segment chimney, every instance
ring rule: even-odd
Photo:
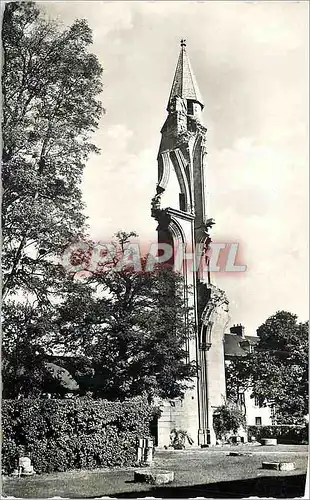
[[[244,337],[244,331],[245,329],[243,325],[239,324],[235,325],[233,325],[230,329],[230,333],[236,335],[241,336],[239,337]]]

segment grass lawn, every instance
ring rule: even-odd
[[[120,498],[134,498],[147,496],[173,498],[184,498],[201,496],[212,498],[240,498],[248,496],[254,496],[284,498],[291,498],[300,496],[304,494],[308,446],[293,446],[279,445],[275,447],[249,446],[229,447],[176,451],[155,451],[154,467],[175,471],[175,481],[169,485],[163,486],[154,486],[133,482],[133,474],[134,468],[109,470],[105,469],[89,471],[76,471],[61,473],[45,474],[27,478],[4,478],[2,496],[14,496],[18,498],[49,498],[53,497],[90,498],[99,498],[103,496],[112,496]],[[296,465],[296,470],[289,472],[283,472],[261,469],[261,461],[293,461]],[[231,451],[236,451],[250,455],[232,457],[227,455]]]

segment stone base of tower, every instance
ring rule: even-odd
[[[163,401],[161,404],[161,415],[158,421],[157,428],[158,442],[157,444],[159,448],[169,447],[171,444],[171,433],[174,429],[186,431],[193,442],[191,444],[186,440],[185,447],[187,448],[212,446],[216,444],[216,438],[213,425],[208,429],[201,429],[199,426],[199,409],[196,390],[188,390],[185,394],[183,399],[170,400]],[[209,419],[212,423],[212,415],[210,415]]]
[[[185,448],[214,446],[216,443],[216,437],[212,423],[212,413],[209,415],[210,427],[205,429],[199,428],[197,401],[195,406],[192,401],[190,394],[186,394],[184,400],[163,401],[161,408],[162,411],[161,416],[158,420],[158,426],[157,430],[158,440],[157,444],[159,448],[169,447],[171,444],[171,433],[174,429],[187,431],[188,434],[193,441],[193,443],[185,442]]]
[[[229,320],[228,307],[228,301],[225,293],[214,285],[201,283],[199,290],[202,304],[206,304],[201,315],[201,329],[199,341],[198,374],[195,387],[186,391],[183,399],[161,402],[162,414],[158,421],[158,447],[168,447],[171,443],[170,436],[173,429],[186,431],[193,442],[190,446],[212,446],[216,444],[216,437],[213,426],[213,412],[224,403],[226,394],[224,355],[224,334]]]
[[[198,442],[200,447],[205,447],[214,446],[216,443],[216,436],[212,425],[210,428],[204,429],[199,429],[198,438]]]
[[[158,421],[158,448],[168,447],[171,443],[171,433],[174,429],[186,431],[193,441],[192,446],[186,441],[186,447],[198,446],[198,433],[199,429],[197,393],[196,389],[186,391],[183,399],[167,400],[162,402],[161,407],[161,416]]]

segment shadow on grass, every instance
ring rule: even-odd
[[[210,498],[242,498],[252,496],[282,498],[291,498],[304,496],[306,476],[304,473],[299,475],[285,476],[267,476],[250,479],[222,482],[184,486],[178,486],[174,487],[170,485],[164,486],[155,486],[145,491],[117,493],[112,495],[115,498],[137,498],[146,497],[177,498],[191,498],[199,496]]]

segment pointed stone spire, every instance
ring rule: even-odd
[[[181,42],[181,49],[177,65],[169,99],[168,108],[173,97],[177,96],[198,102],[203,108],[204,106],[203,100],[190,63],[186,50],[186,40],[182,39]]]

